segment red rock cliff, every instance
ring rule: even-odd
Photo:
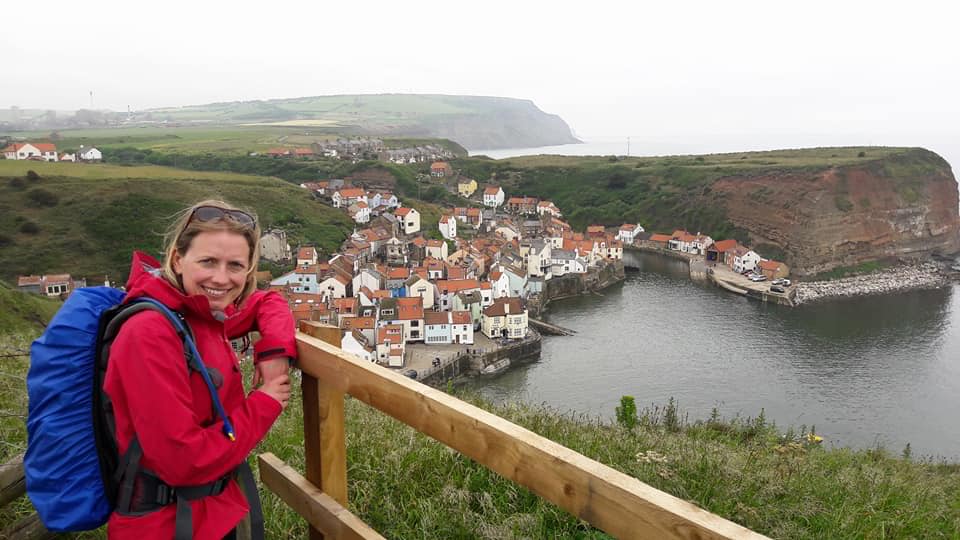
[[[878,259],[924,257],[935,253],[946,254],[960,252],[960,217],[958,213],[958,186],[947,162],[932,152],[920,149],[912,149],[897,155],[860,164],[813,170],[726,177],[718,179],[711,188],[717,203],[725,206],[730,222],[748,231],[754,246],[772,245],[781,248],[793,272],[799,275],[808,275]]]

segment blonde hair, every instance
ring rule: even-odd
[[[163,277],[179,290],[184,291],[180,276],[174,270],[173,266],[175,255],[184,256],[190,247],[194,238],[201,233],[215,231],[226,231],[242,235],[247,241],[250,251],[245,283],[244,287],[236,302],[237,306],[256,289],[256,275],[259,258],[259,245],[261,229],[256,215],[248,210],[236,207],[224,201],[211,199],[198,202],[176,214],[174,221],[164,235],[164,258],[162,266]],[[207,221],[192,219],[198,207],[211,206],[227,211],[240,211],[250,215],[254,220],[253,226],[242,223],[227,216]]]

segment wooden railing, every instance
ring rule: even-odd
[[[25,474],[23,462],[23,453],[0,465],[0,509],[18,499],[26,494]],[[46,540],[56,536],[45,529],[36,512],[31,514],[5,527],[0,530],[0,540]]]
[[[503,476],[519,484],[605,532],[619,538],[721,538],[754,539],[765,537],[652,487],[486,411],[340,350],[340,329],[304,321],[297,336],[299,365],[302,372],[306,471],[305,478],[271,454],[259,455],[262,482],[311,524],[310,538],[382,538],[347,509],[347,487],[344,412],[344,394],[349,394],[446,445]]]

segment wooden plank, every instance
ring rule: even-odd
[[[302,388],[304,415],[304,432],[306,479],[342,505],[347,506],[346,452],[344,408],[344,393],[315,377],[305,374],[302,378]],[[341,345],[341,329],[327,325],[301,323],[301,330],[336,347]],[[311,540],[319,540],[324,537],[317,530],[311,529],[310,534]]]
[[[22,453],[4,464],[0,466],[0,507],[4,506],[23,495],[26,491],[25,484],[25,477]]]
[[[324,381],[457,450],[494,471],[526,487],[574,515],[619,538],[718,538],[755,539],[763,536],[648,485],[492,414],[374,364],[360,360],[320,340],[298,332],[299,365],[303,372]]]
[[[38,515],[35,513],[16,522],[7,528],[0,531],[0,539],[19,540],[46,540],[55,538],[56,534],[49,531],[45,528]]]
[[[261,480],[288,505],[309,522],[313,528],[323,532],[327,537],[335,539],[380,539],[384,538],[332,498],[271,453],[258,455]]]

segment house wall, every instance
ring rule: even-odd
[[[424,343],[428,345],[448,344],[452,343],[451,328],[452,325],[448,324],[442,324],[438,325],[426,325],[424,333]]]

